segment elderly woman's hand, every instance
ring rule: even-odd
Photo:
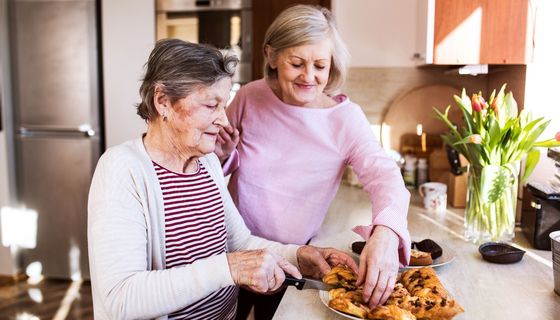
[[[379,225],[375,227],[374,232],[367,242],[360,256],[359,270],[357,284],[359,285],[364,284],[363,294],[365,302],[369,302],[369,306],[373,307],[383,303],[387,300],[395,285],[399,267],[398,249],[399,243],[399,237],[394,231],[387,227]]]
[[[301,273],[306,276],[317,279],[320,279],[331,270],[331,266],[342,264],[346,265],[356,272],[358,272],[358,268],[353,259],[342,251],[332,248],[323,248],[306,245],[299,248],[297,252],[298,263]]]
[[[255,292],[262,293],[271,292],[279,289],[285,279],[285,272],[297,278],[303,277],[297,268],[282,257],[265,249],[260,250],[240,251],[226,254],[231,274],[235,284],[239,286],[245,285]]]
[[[229,124],[228,125],[220,129],[219,134],[216,141],[216,147],[214,151],[222,163],[227,159],[236,147],[240,140],[240,134],[238,130]]]

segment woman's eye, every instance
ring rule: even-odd
[[[302,64],[293,64],[291,65],[295,68],[299,68],[302,67]]]
[[[211,109],[215,109],[219,106],[217,104],[215,105],[207,105],[205,106]]]
[[[319,70],[324,70],[325,68],[325,66],[320,65],[316,65],[315,68]]]

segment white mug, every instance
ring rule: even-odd
[[[423,197],[424,207],[429,210],[440,211],[446,211],[447,203],[447,195],[446,193],[447,189],[447,185],[442,183],[436,182],[428,182],[419,186],[419,194]]]

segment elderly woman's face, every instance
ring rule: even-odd
[[[277,68],[280,91],[282,101],[288,104],[307,107],[317,106],[322,97],[323,91],[328,81],[331,64],[332,48],[331,41],[326,39],[320,42],[294,47],[283,49],[277,55],[275,61],[271,61],[271,66]]]
[[[168,116],[168,120],[170,131],[170,139],[174,145],[181,152],[185,152],[192,156],[202,156],[210,153],[214,151],[217,137],[220,128],[228,124],[227,118],[225,114],[225,105],[228,100],[231,87],[231,79],[226,77],[220,80],[210,87],[203,87],[174,103]]]

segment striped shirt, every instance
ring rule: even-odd
[[[153,162],[163,194],[165,215],[165,255],[166,269],[187,265],[197,260],[227,252],[225,217],[223,202],[217,185],[202,164],[197,160],[198,167],[195,173],[181,174],[169,170]],[[238,289],[234,286],[229,286],[218,290],[184,308],[169,315],[169,319],[233,319],[235,315]]]

